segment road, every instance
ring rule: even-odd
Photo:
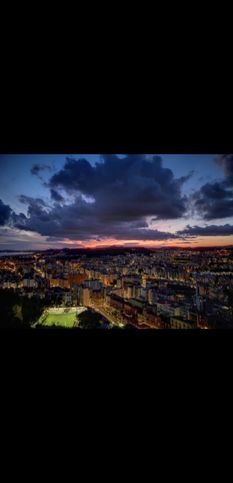
[[[93,309],[97,312],[104,316],[109,322],[118,327],[122,328],[123,325],[122,325],[110,314],[102,307],[97,307],[94,305],[90,304],[89,307]]]

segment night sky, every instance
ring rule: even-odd
[[[18,250],[70,247],[88,247],[116,245],[135,246],[208,246],[233,244],[233,155],[117,155],[55,155],[0,155],[0,250]]]

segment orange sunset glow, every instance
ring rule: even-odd
[[[160,242],[158,241],[154,242],[143,240],[120,240],[108,239],[100,241],[94,240],[85,243],[78,241],[66,241],[64,244],[73,248],[82,246],[84,248],[96,248],[118,246],[132,246],[153,248],[168,247],[194,248],[201,247],[208,247],[233,245],[233,236],[228,237],[198,237],[194,240],[187,241],[185,242],[178,239],[170,241],[168,239],[166,242],[162,241]]]

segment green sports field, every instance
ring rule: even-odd
[[[69,313],[53,314],[49,313],[43,322],[42,325],[47,326],[53,326],[55,325],[67,328],[71,328],[75,326],[76,320],[76,313]]]

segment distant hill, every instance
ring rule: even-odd
[[[158,247],[152,247],[124,246],[114,245],[112,246],[104,246],[92,248],[66,248],[58,249],[54,248],[43,250],[0,250],[0,255],[4,253],[5,254],[33,254],[35,253],[49,256],[68,257],[83,255],[90,256],[100,256],[104,254],[110,255],[114,255],[128,253],[148,253],[161,250],[174,251],[211,251],[225,249],[229,250],[233,250],[233,245],[228,245],[208,247],[175,247],[168,246]]]

